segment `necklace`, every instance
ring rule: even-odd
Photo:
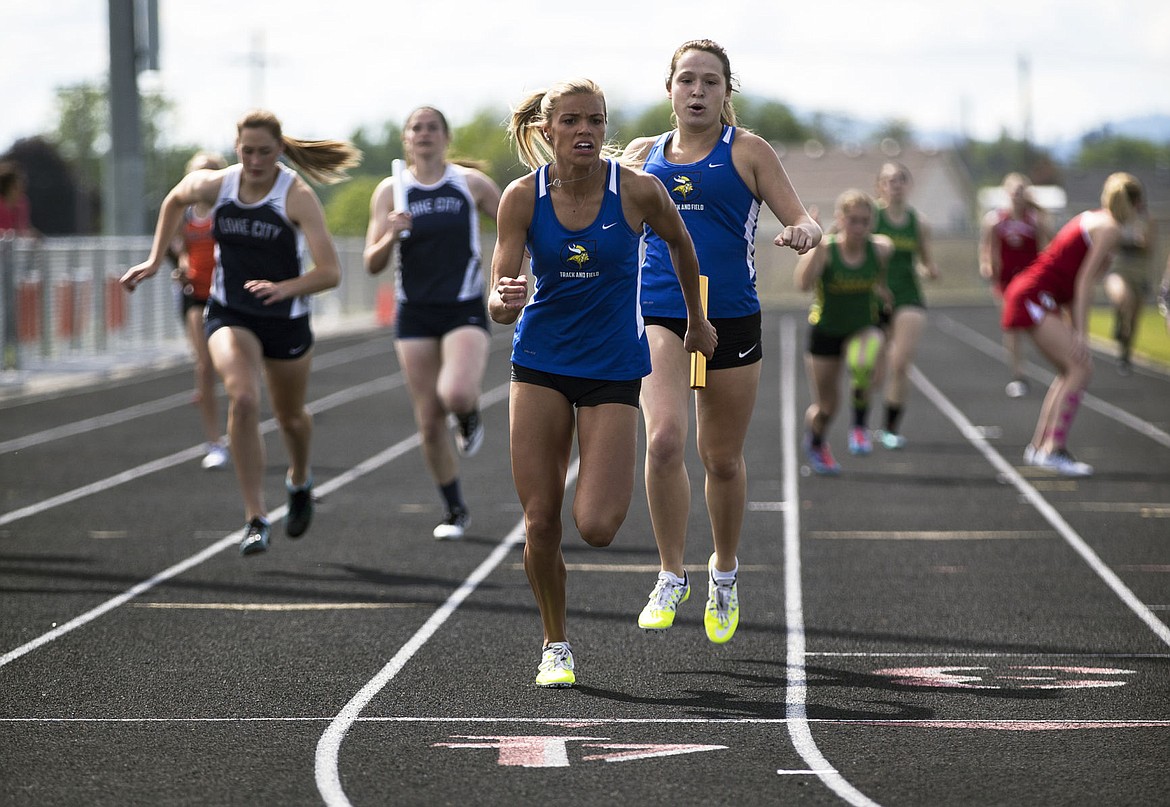
[[[575,179],[563,180],[559,177],[559,166],[555,163],[553,164],[557,169],[558,176],[551,181],[551,186],[558,189],[564,185],[582,181],[592,176],[600,170],[605,165],[605,161],[599,161],[598,165],[586,175]]]

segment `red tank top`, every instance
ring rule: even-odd
[[[192,208],[188,208],[184,217],[183,233],[188,259],[188,277],[195,297],[199,299],[208,299],[215,265],[215,243],[212,232],[213,220],[211,216],[201,219],[196,216]]]
[[[1056,303],[1063,305],[1071,301],[1075,293],[1075,281],[1091,245],[1089,235],[1084,229],[1083,218],[1085,214],[1080,213],[1063,226],[1048,246],[1027,269],[1023,274],[1033,280],[1036,287],[1049,292]]]
[[[1013,277],[1029,265],[1038,256],[1037,223],[1036,215],[1028,210],[1021,219],[1012,215],[1010,210],[1001,210],[993,229],[999,242],[1001,274],[1001,282],[1004,286]]]

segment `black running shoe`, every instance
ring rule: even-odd
[[[312,520],[314,507],[312,492],[312,480],[301,488],[293,488],[286,483],[289,495],[288,508],[286,519],[286,534],[291,538],[299,538],[306,532]]]
[[[478,452],[483,442],[484,434],[484,427],[481,415],[477,409],[465,416],[459,417],[457,424],[456,444],[460,454],[466,457],[472,457]]]
[[[263,552],[268,549],[270,534],[270,523],[265,519],[258,516],[252,519],[246,524],[244,537],[239,546],[240,553],[244,556]]]

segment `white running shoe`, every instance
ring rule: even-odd
[[[1005,388],[1005,392],[1008,397],[1013,399],[1020,398],[1027,396],[1029,392],[1029,386],[1027,381],[1021,378],[1017,378],[1008,383]]]
[[[1054,471],[1061,475],[1071,477],[1088,477],[1093,475],[1093,469],[1091,465],[1078,461],[1063,447],[1044,454],[1042,458],[1037,455],[1037,464]]]
[[[202,468],[206,470],[212,470],[221,468],[227,465],[230,459],[227,447],[221,443],[207,443],[205,455],[201,462]]]
[[[463,538],[470,523],[470,513],[464,509],[456,512],[448,512],[445,520],[435,527],[433,531],[433,537],[437,540],[459,540]]]

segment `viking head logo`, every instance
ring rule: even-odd
[[[592,260],[589,247],[579,242],[568,242],[565,246],[563,253],[563,257],[566,262],[574,264],[579,270]]]
[[[672,182],[671,193],[685,201],[696,192],[696,182],[690,176],[682,174],[677,174],[672,177]]]

